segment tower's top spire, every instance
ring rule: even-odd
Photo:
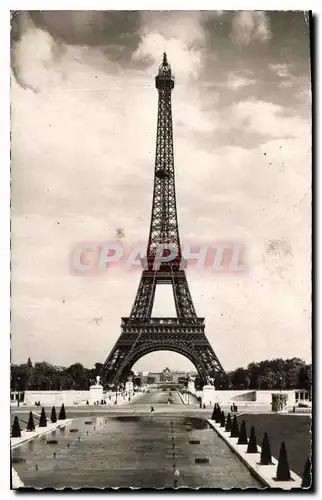
[[[163,60],[160,66],[159,67],[159,73],[158,71],[159,76],[171,76],[171,67],[168,62],[167,57],[167,55],[164,51],[163,56]]]

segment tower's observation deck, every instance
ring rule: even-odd
[[[174,78],[172,75],[171,71],[171,67],[167,60],[167,56],[165,52],[163,55],[163,60],[160,66],[159,67],[158,74],[155,79],[155,84],[157,89],[160,90],[172,90],[174,87]]]

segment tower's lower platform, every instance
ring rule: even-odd
[[[101,374],[104,383],[113,384],[125,381],[133,366],[141,357],[154,351],[163,350],[176,352],[184,356],[194,364],[203,383],[207,382],[208,377],[214,378],[225,373],[204,332],[205,327],[204,318],[175,318],[122,318],[121,334],[103,367]]]

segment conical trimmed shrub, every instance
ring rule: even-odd
[[[47,425],[47,420],[44,407],[42,407],[41,414],[39,422],[39,427],[46,427]]]
[[[243,420],[240,428],[239,437],[237,444],[248,444],[248,441],[246,427],[245,420]]]
[[[225,418],[224,411],[222,411],[221,414],[220,427],[225,427]]]
[[[231,430],[232,425],[231,420],[231,416],[229,412],[227,418],[226,422],[225,431],[230,432]]]
[[[278,463],[277,470],[276,480],[279,481],[290,481],[291,479],[290,471],[287,457],[286,446],[284,440],[281,444]]]
[[[211,420],[215,420],[216,414],[216,406],[214,406],[211,418]]]
[[[234,416],[231,429],[231,433],[230,437],[235,437],[235,438],[239,437],[239,428],[236,416],[235,414]]]
[[[65,420],[66,418],[66,414],[64,406],[64,404],[63,402],[59,413],[58,420]]]
[[[312,483],[312,475],[311,466],[312,466],[310,457],[308,457],[305,463],[301,487],[304,488],[310,488]]]
[[[221,410],[219,405],[217,405],[217,407],[215,419],[216,423],[220,423],[221,419]]]
[[[21,437],[21,431],[19,423],[19,420],[17,416],[15,416],[12,428],[11,437],[15,438],[17,437]]]
[[[258,453],[257,443],[254,426],[251,427],[251,432],[248,444],[247,453]]]
[[[262,443],[261,451],[261,455],[260,464],[263,465],[271,465],[272,463],[271,453],[269,439],[268,440],[268,435],[265,431]]]
[[[57,421],[56,411],[54,406],[52,407],[51,416],[51,421],[52,423],[56,423]]]
[[[27,425],[27,429],[25,430],[29,431],[33,431],[35,430],[35,426],[32,412],[30,411],[29,415],[29,419]]]

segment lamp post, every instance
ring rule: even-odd
[[[178,469],[176,468],[174,472],[174,477],[173,481],[174,485],[174,488],[177,488],[178,486],[179,476],[180,478],[180,473]]]

